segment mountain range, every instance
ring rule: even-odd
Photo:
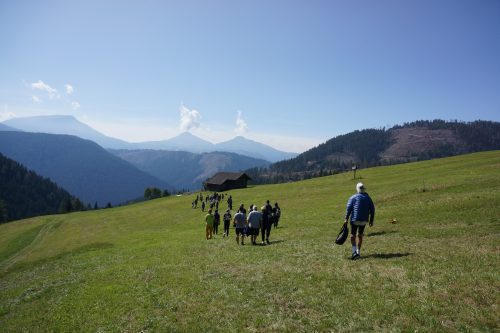
[[[500,123],[487,121],[463,122],[448,122],[440,120],[414,122],[386,129],[364,129],[338,136],[293,158],[269,164],[269,158],[261,159],[237,154],[251,152],[273,152],[271,147],[240,137],[215,145],[186,132],[170,140],[142,143],[147,149],[139,149],[131,143],[107,137],[71,117],[26,117],[22,121],[14,119],[0,125],[0,152],[42,176],[47,177],[72,194],[93,205],[96,201],[100,207],[109,202],[114,205],[141,198],[146,187],[156,187],[171,190],[198,190],[205,179],[220,171],[246,171],[256,183],[272,183],[297,180],[350,170],[353,165],[360,167],[400,163],[454,155],[478,151],[500,149]],[[44,121],[48,131],[66,131],[94,137],[96,141],[107,142],[111,145],[128,147],[126,149],[104,149],[95,142],[70,135],[34,133],[29,131],[43,131]],[[213,146],[225,151],[195,153],[177,150],[171,151],[158,149],[162,147],[190,148],[201,151]],[[19,127],[26,132],[16,131]]]
[[[129,163],[117,157],[90,140],[85,140],[75,136],[9,131],[0,131],[0,153],[18,162],[42,176],[49,178],[63,188],[92,206],[96,203],[101,207],[109,203],[114,205],[119,204],[142,197],[147,187],[156,187],[162,189],[172,189],[170,185],[136,168]]]
[[[110,150],[110,152],[130,163],[139,169],[152,175],[164,181],[178,189],[187,189],[194,190],[201,189],[203,181],[220,171],[242,171],[249,168],[256,167],[267,167],[270,163],[265,160],[260,160],[250,157],[233,153],[223,152],[215,152],[198,154],[182,151],[146,150]]]
[[[194,153],[215,152],[231,152],[259,159],[263,159],[272,162],[293,158],[298,155],[295,153],[283,152],[261,143],[250,140],[240,136],[228,141],[215,144],[197,137],[189,132],[185,132],[175,137],[166,140],[135,143],[131,143],[104,135],[91,127],[79,121],[73,116],[58,116],[42,116],[15,118],[0,123],[12,128],[27,132],[74,135],[84,139],[92,140],[104,148],[115,149],[147,149],[177,151],[185,151]]]

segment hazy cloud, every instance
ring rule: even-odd
[[[12,118],[14,118],[17,116],[14,113],[7,110],[7,105],[4,105],[4,112],[0,111],[0,122],[2,122]]]
[[[74,89],[72,85],[68,84],[67,84],[63,87],[65,87],[66,94],[70,95],[71,94],[74,92]]]
[[[72,109],[75,110],[76,110],[81,107],[80,103],[77,101],[72,101],[71,104]]]
[[[41,99],[37,96],[33,95],[31,98],[34,103],[40,103],[41,101]]]
[[[44,91],[48,94],[49,99],[55,99],[60,98],[60,96],[57,90],[51,87],[47,84],[40,80],[37,82],[33,83],[30,85],[32,89]]]
[[[238,110],[237,113],[236,125],[235,132],[240,135],[241,135],[245,134],[248,130],[248,126],[246,122],[243,118],[242,115],[242,111]]]
[[[183,105],[181,105],[179,109],[180,111],[180,127],[179,125],[180,130],[184,131],[188,131],[192,129],[200,128],[200,124],[201,116],[199,112],[195,110],[190,110]]]

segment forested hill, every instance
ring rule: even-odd
[[[0,223],[20,219],[36,216],[61,212],[68,212],[74,210],[81,210],[85,208],[84,204],[78,199],[46,178],[41,177],[34,172],[26,169],[24,166],[0,154]]]
[[[9,158],[21,163],[41,176],[49,178],[60,186],[93,206],[97,203],[98,207],[103,207],[109,203],[113,205],[124,203],[142,197],[146,188],[155,187],[162,189],[169,189],[170,185],[136,168],[129,163],[113,155],[92,141],[82,139],[74,136],[37,133],[15,132],[8,132],[0,131],[0,152]]]
[[[311,178],[350,170],[352,166],[365,167],[409,162],[456,155],[474,152],[500,149],[500,122],[482,121],[467,122],[435,120],[431,121],[417,121],[395,126],[389,129],[365,129],[338,136],[289,160],[282,161],[272,164],[266,168],[253,168],[246,171],[252,177],[255,183],[274,183]]]

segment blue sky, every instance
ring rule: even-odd
[[[241,134],[284,150],[301,152],[332,137],[358,129],[388,126],[418,119],[500,120],[500,0],[339,1],[92,1],[0,1],[0,118],[55,114],[73,115],[106,134],[131,141],[158,140],[174,136],[186,129],[215,143]]]

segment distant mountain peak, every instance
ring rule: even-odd
[[[41,116],[23,117],[9,119],[2,124],[27,132],[58,134],[64,134],[77,136],[81,138],[91,140],[106,148],[126,148],[130,147],[130,144],[122,140],[109,137],[97,131],[88,125],[79,121],[78,119],[71,115],[45,115]]]
[[[231,152],[263,159],[268,161],[275,162],[281,160],[288,159],[296,156],[298,154],[280,151],[270,146],[263,143],[246,138],[240,135],[233,138],[233,139],[223,142],[218,143],[216,146],[218,150]]]
[[[205,140],[196,135],[195,135],[188,131],[184,131],[178,135],[172,138],[172,139],[177,138],[192,138],[199,139],[205,141],[207,140]]]

